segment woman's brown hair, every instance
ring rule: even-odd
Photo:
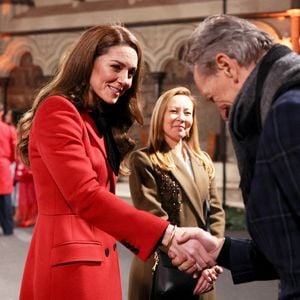
[[[87,95],[89,88],[89,82],[94,62],[97,57],[107,53],[111,47],[121,45],[127,45],[136,51],[138,58],[138,64],[137,69],[133,78],[132,85],[120,98],[117,103],[105,111],[108,116],[114,137],[122,159],[134,148],[134,142],[128,135],[128,131],[135,121],[142,123],[143,119],[142,114],[138,106],[143,63],[143,56],[141,48],[138,41],[132,33],[122,26],[118,25],[98,25],[84,32],[72,48],[67,53],[63,59],[54,78],[45,86],[43,87],[37,95],[30,110],[25,113],[19,123],[18,130],[18,137],[17,150],[23,162],[28,165],[30,164],[28,154],[29,135],[34,117],[39,106],[46,98],[52,95],[62,95],[74,104],[79,111],[81,111],[88,107]],[[97,105],[95,100],[90,108],[95,109]]]

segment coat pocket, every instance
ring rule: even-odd
[[[67,243],[60,244],[51,249],[51,266],[56,266],[64,264],[74,263],[81,262],[88,262],[101,263],[103,260],[103,248],[100,243],[92,242],[76,242],[72,241]]]

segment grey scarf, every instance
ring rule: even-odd
[[[260,136],[265,120],[273,102],[283,93],[289,89],[300,85],[300,56],[293,52],[288,48],[282,45],[276,44],[268,51],[248,77],[244,84],[231,109],[229,117],[229,127],[237,159],[241,179],[240,186],[243,194],[244,202],[246,203],[250,189],[250,185],[253,177],[258,144]]]

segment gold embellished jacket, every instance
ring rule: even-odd
[[[205,211],[206,208],[205,199],[209,199],[210,211],[208,216],[209,222],[209,228],[212,234],[218,236],[223,236],[225,227],[225,216],[221,201],[218,195],[216,187],[215,179],[210,180],[201,162],[189,152],[194,178],[190,175],[185,165],[171,150],[176,167],[174,170],[166,171],[152,164],[149,158],[147,147],[133,152],[131,159],[131,165],[132,173],[129,180],[132,200],[135,207],[152,213],[180,226],[198,226],[202,228],[206,228]]]
[[[132,153],[131,160],[131,174],[129,178],[130,188],[132,200],[135,207],[142,209],[180,226],[197,226],[206,229],[205,212],[205,199],[209,199],[210,204],[209,223],[209,227],[212,234],[220,237],[224,235],[225,221],[224,212],[221,201],[217,194],[216,184],[214,178],[210,183],[209,178],[201,162],[189,152],[194,178],[190,175],[185,164],[172,152],[173,159],[176,166],[174,170],[166,172],[153,165],[150,160],[147,148],[143,148]],[[154,261],[152,256],[146,263],[134,257],[131,266],[129,278],[128,300],[134,300],[149,299],[152,279],[152,268]],[[200,300],[215,300],[215,290],[199,296]]]

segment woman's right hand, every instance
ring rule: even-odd
[[[223,271],[223,269],[219,266],[217,265],[213,267],[206,269],[202,271],[195,288],[193,292],[194,295],[198,295],[202,293],[210,291],[213,287],[214,282],[216,281],[218,277]]]

